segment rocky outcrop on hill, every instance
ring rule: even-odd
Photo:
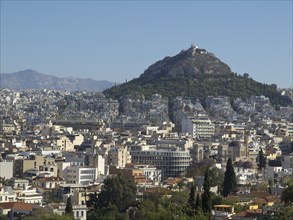
[[[224,63],[213,54],[209,52],[204,49],[201,49],[196,46],[192,45],[188,50],[183,50],[178,54],[172,57],[167,57],[155,63],[148,67],[146,71],[139,77],[145,78],[172,77],[183,76],[187,74],[190,76],[195,76],[199,74],[220,74],[231,73],[231,69],[228,65]]]

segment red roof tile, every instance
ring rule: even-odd
[[[0,208],[5,209],[12,209],[23,210],[32,211],[32,210],[34,206],[32,204],[20,202],[7,202],[5,203],[0,203]]]

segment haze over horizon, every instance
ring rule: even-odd
[[[292,19],[292,1],[259,1],[233,2],[227,1],[187,2],[157,2],[149,1],[139,2],[129,1],[125,2],[83,1],[44,1],[1,1],[1,57],[0,73],[10,73],[28,69],[32,69],[44,74],[65,77],[91,78],[97,80],[106,80],[114,82],[122,82],[136,78],[150,65],[166,56],[174,56],[183,49],[188,49],[192,43],[213,53],[220,59],[231,67],[232,71],[239,74],[248,73],[254,79],[260,82],[277,85],[282,88],[288,88],[293,86],[292,55]]]

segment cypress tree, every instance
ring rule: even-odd
[[[189,207],[193,210],[195,209],[195,191],[194,184],[192,184],[190,191],[188,202]]]
[[[73,209],[71,199],[71,197],[68,197],[65,209],[65,214],[67,214],[73,216]]]
[[[202,204],[199,193],[197,193],[197,195],[195,205],[195,209],[198,213],[199,212],[202,206]]]
[[[210,212],[211,208],[211,197],[210,186],[209,175],[209,171],[208,169],[205,173],[203,188],[204,191],[202,195],[202,208],[204,212],[205,213],[206,213]]]
[[[225,174],[224,178],[224,182],[223,195],[224,197],[228,196],[231,192],[231,191],[236,190],[237,184],[236,175],[233,167],[231,158],[229,158],[227,162]]]
[[[261,149],[258,154],[258,165],[259,169],[262,169],[266,167],[267,163],[267,162],[262,149]]]

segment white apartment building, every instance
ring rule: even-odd
[[[85,205],[77,205],[73,204],[72,207],[73,211],[73,215],[74,219],[82,220],[86,220],[87,218],[87,214],[86,216],[87,210],[87,206]],[[51,213],[55,213],[61,215],[65,214],[65,211],[66,205],[64,202],[63,204],[59,203],[53,204],[53,203],[46,206]]]
[[[67,167],[72,166],[84,166],[84,157],[80,157],[69,156],[65,157],[65,163],[64,161],[60,161],[56,162],[57,168],[57,175],[53,175],[55,176],[59,176],[65,179],[67,178]]]
[[[114,146],[110,148],[109,153],[109,165],[112,165],[122,167],[126,167],[124,166],[128,163],[131,163],[131,156],[128,150],[128,147],[126,146]]]
[[[66,173],[67,175],[63,178],[65,178],[67,183],[71,183],[78,184],[87,185],[93,182],[97,179],[97,169],[96,167],[86,166],[68,166],[66,169]]]
[[[182,132],[186,132],[190,134],[193,138],[209,138],[215,134],[215,124],[206,116],[196,116],[194,117],[189,117],[182,119]]]
[[[19,190],[23,190],[27,188],[28,188],[29,184],[29,181],[26,179],[18,179],[14,178],[12,181],[13,185],[12,183],[12,186],[14,190],[15,191]]]
[[[35,188],[33,189],[31,189],[23,190],[16,198],[17,201],[22,202],[36,204],[42,204],[43,199],[43,195],[41,193],[37,192],[37,189]]]
[[[8,186],[2,187],[2,183],[0,186],[0,203],[7,202],[11,202],[16,201],[16,195],[13,191],[11,186]]]
[[[100,175],[108,175],[108,170],[106,166],[105,157],[103,155],[97,154],[91,154],[93,155],[89,155],[89,165],[97,168],[97,174]]]

